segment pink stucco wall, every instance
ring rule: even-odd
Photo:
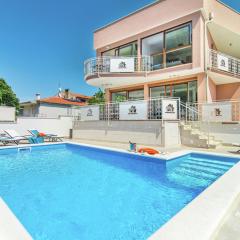
[[[240,83],[238,82],[236,83],[232,83],[228,84],[218,85],[216,87],[216,96],[217,100],[236,100],[236,99],[240,100]]]
[[[197,78],[198,82],[198,102],[206,102],[206,85],[205,74],[199,74]]]
[[[138,55],[140,55],[141,51],[141,39],[145,37],[150,36],[154,34],[183,24],[188,22],[192,22],[192,40],[193,64],[192,68],[199,67],[203,67],[204,61],[204,21],[202,17],[201,12],[197,12],[173,21],[172,22],[168,22],[162,25],[155,27],[144,32],[142,32],[129,38],[128,38],[121,40],[118,39],[118,41],[108,45],[108,50],[109,49],[110,49],[129,43],[129,42],[138,41],[138,51],[139,49]],[[104,47],[97,49],[97,55],[98,55],[102,54],[100,53],[107,50],[106,45],[107,47],[107,44],[106,44],[108,36],[103,36],[105,44]],[[111,35],[116,35],[115,32],[119,30],[118,29],[114,29]]]
[[[109,26],[105,28],[99,30],[95,32],[94,37],[94,45],[95,49],[101,48],[108,45],[113,43],[130,37],[146,31],[174,20],[190,14],[201,9],[203,6],[203,0],[186,1],[178,0],[162,0],[157,3],[150,6],[145,9],[120,20]]]
[[[216,101],[216,90],[217,92],[216,88],[216,85],[212,79],[210,77],[209,80],[209,93],[208,100],[211,101]]]

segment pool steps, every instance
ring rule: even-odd
[[[206,159],[191,158],[193,159],[184,160],[177,165],[179,166],[175,166],[175,169],[173,169],[173,177],[176,173],[176,176],[180,174],[181,175],[189,177],[193,179],[199,178],[207,181],[211,181],[216,179],[222,175],[228,170],[236,164],[232,162],[213,160],[210,161]]]

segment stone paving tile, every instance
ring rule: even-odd
[[[215,238],[215,240],[240,240],[240,199],[237,207],[235,207],[233,211],[232,210],[226,218],[222,226],[217,234]]]

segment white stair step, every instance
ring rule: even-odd
[[[224,169],[222,169],[212,168],[204,166],[199,166],[185,163],[180,165],[185,168],[186,169],[187,169],[191,170],[195,172],[195,171],[199,172],[203,173],[201,172],[212,174],[218,176],[223,174],[227,171]]]
[[[177,169],[173,172],[177,172],[175,173],[182,175],[187,175],[193,177],[203,179],[201,178],[205,179],[209,179],[213,180],[217,178],[219,176],[217,176],[213,174],[209,174],[207,173],[194,171],[194,173],[192,170],[179,168]]]
[[[187,160],[185,161],[198,162],[196,163],[201,162],[205,163],[216,164],[217,166],[221,166],[221,165],[230,167],[235,165],[235,163],[231,162],[224,161],[212,160],[208,160],[206,159],[194,158],[194,157],[190,159],[192,160]]]

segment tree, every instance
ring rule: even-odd
[[[11,88],[6,82],[4,79],[0,78],[0,105],[2,105],[16,107],[16,110],[19,110],[19,100],[16,96],[16,95]]]
[[[105,103],[105,94],[100,88],[94,95],[91,99],[88,100],[88,103],[91,105]]]

